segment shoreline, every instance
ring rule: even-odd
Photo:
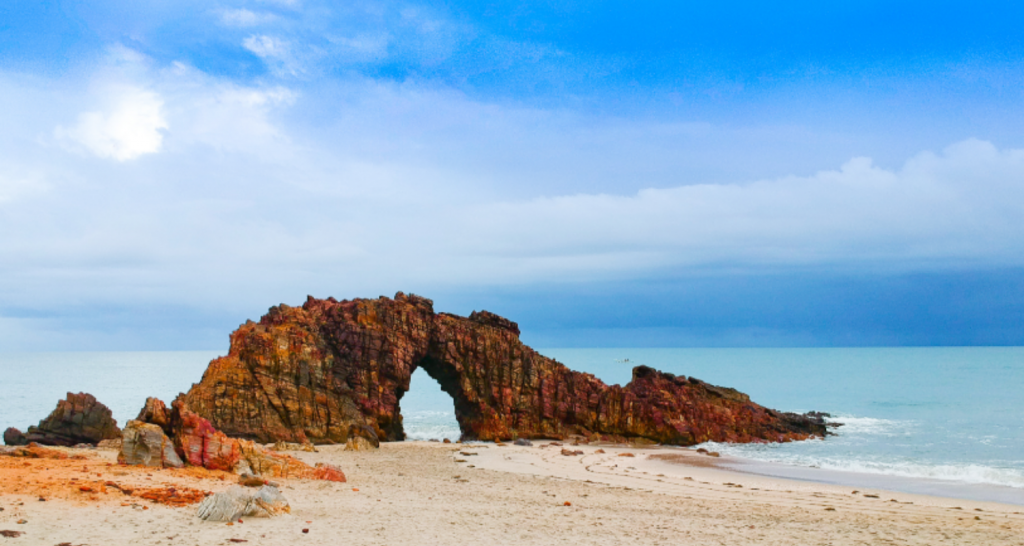
[[[128,505],[118,492],[97,496],[72,489],[69,496],[37,500],[39,483],[54,482],[56,466],[68,477],[127,481],[126,470],[141,484],[185,483],[180,471],[129,469],[109,464],[117,454],[112,450],[75,450],[94,459],[87,474],[79,460],[61,466],[49,461],[0,458],[10,472],[20,472],[17,482],[28,489],[14,495],[14,479],[0,486],[0,529],[23,532],[22,536],[4,540],[4,544],[121,544],[125,543],[211,545],[245,541],[250,544],[368,545],[479,542],[530,544],[725,544],[747,546],[767,544],[978,544],[1019,546],[1024,532],[1024,510],[1017,506],[870,490],[851,495],[851,488],[744,474],[704,464],[710,457],[680,450],[587,445],[564,447],[584,454],[564,457],[559,446],[531,447],[474,443],[409,442],[384,443],[375,451],[344,451],[342,446],[318,446],[318,452],[288,452],[308,463],[326,462],[341,466],[348,478],[347,484],[282,478],[281,490],[291,505],[291,514],[269,519],[252,518],[232,525],[197,520],[194,506],[176,507],[140,501]],[[217,475],[193,483],[196,488],[220,491],[232,484]],[[690,461],[660,460],[657,455],[679,456]]]
[[[762,461],[741,457],[727,456],[719,464],[720,468],[740,473],[782,479],[849,487],[871,488],[897,492],[982,502],[994,502],[1024,507],[1024,489],[1000,484],[978,483],[924,477],[827,469]]]
[[[487,455],[481,454],[479,467],[502,471],[532,473],[569,479],[598,481],[617,486],[625,485],[673,494],[673,488],[691,489],[696,485],[705,485],[718,492],[720,485],[732,489],[829,492],[841,500],[851,496],[853,491],[858,491],[857,495],[877,495],[881,498],[932,506],[992,509],[1010,513],[1017,512],[1024,513],[1024,502],[1007,502],[999,499],[953,496],[920,491],[907,491],[868,481],[890,480],[895,477],[866,475],[844,476],[854,480],[863,479],[861,483],[832,482],[798,477],[801,472],[814,469],[767,463],[729,456],[711,457],[687,448],[665,447],[632,447],[613,445],[563,446],[567,449],[584,451],[583,456],[567,457],[560,454],[561,447],[543,447],[523,448],[482,443],[462,445],[487,447]],[[529,449],[552,450],[539,456],[540,460],[517,460],[530,457]],[[791,470],[793,475],[789,476],[770,473],[780,467]],[[499,453],[516,453],[512,458],[501,454],[502,462],[495,459]],[[1020,496],[1024,498],[1024,491],[1006,487]],[[579,459],[578,469],[569,463],[574,459]],[[619,457],[619,453],[632,453],[634,457]],[[544,446],[550,442],[537,442],[534,446]],[[597,449],[605,450],[604,454],[594,454]],[[910,482],[921,481],[916,478],[906,478]],[[855,475],[851,473],[835,472],[835,474]]]

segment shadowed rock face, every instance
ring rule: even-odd
[[[94,445],[103,440],[120,438],[121,432],[112,416],[111,410],[87,393],[69,393],[66,398],[59,401],[54,411],[36,426],[30,426],[26,433],[22,434],[16,429],[9,429],[5,433],[5,441],[22,445],[33,442],[43,445],[70,446],[83,443]]]
[[[398,293],[394,299],[338,301],[309,298],[302,307],[277,306],[257,323],[249,321],[232,334],[229,354],[213,361],[201,380],[183,398],[190,408],[226,434],[262,441],[344,443],[352,425],[368,425],[382,441],[404,440],[399,403],[416,368],[421,366],[452,397],[464,439],[561,438],[571,435],[615,439],[642,438],[667,444],[690,445],[707,441],[753,442],[798,440],[826,434],[822,419],[776,412],[753,403],[743,393],[643,367],[634,368],[632,381],[624,386],[608,386],[590,374],[573,371],[521,343],[516,323],[485,311],[466,317],[434,312],[430,299]]]

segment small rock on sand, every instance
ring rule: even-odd
[[[205,521],[232,522],[243,517],[269,517],[290,512],[290,506],[285,498],[276,487],[268,485],[255,489],[237,485],[228,489],[205,498],[200,504],[197,510],[197,516]]]
[[[531,446],[533,445],[531,441],[527,439],[523,438],[519,438],[514,441],[514,445],[519,446]]]

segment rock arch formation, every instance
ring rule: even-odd
[[[453,399],[463,439],[562,438],[573,435],[611,439],[642,438],[666,444],[690,445],[709,440],[743,442],[796,440],[826,435],[822,418],[782,413],[759,406],[737,391],[643,367],[634,368],[630,384],[608,386],[592,375],[573,371],[520,342],[518,324],[483,310],[466,317],[434,312],[430,299],[399,293],[392,299],[319,300],[309,297],[302,307],[274,306],[258,323],[249,321],[232,334],[229,354],[211,362],[201,381],[182,397],[189,407],[228,435],[266,442],[273,441],[343,443],[353,431],[371,431],[383,441],[404,440],[400,403],[415,368],[422,367]]]

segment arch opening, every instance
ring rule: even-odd
[[[455,411],[455,400],[452,395],[446,392],[441,381],[430,374],[427,368],[432,368],[429,364],[425,366],[421,363],[411,375],[408,391],[401,393],[399,401],[399,412],[406,440],[448,439],[454,442],[460,438],[461,432]]]

